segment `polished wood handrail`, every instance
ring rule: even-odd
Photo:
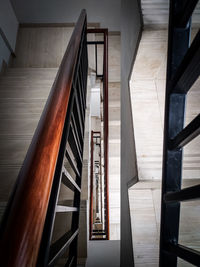
[[[37,259],[42,235],[52,186],[56,164],[62,136],[64,124],[67,112],[74,74],[80,46],[82,33],[84,28],[84,24],[86,20],[86,13],[83,9],[76,25],[64,56],[54,83],[35,133],[17,180],[9,206],[4,219],[3,230],[1,233],[0,248],[0,252],[1,266],[8,267],[12,267],[35,266]]]
[[[104,134],[104,170],[106,190],[105,194],[106,198],[106,237],[109,241],[110,232],[109,227],[109,187],[108,168],[109,164],[108,159],[108,141],[109,135],[108,137],[109,132],[108,121],[108,74],[108,29],[106,28],[98,28],[94,29],[87,29],[87,33],[99,34],[103,34],[104,39],[103,42],[103,47],[104,45],[103,52],[104,50],[103,59],[103,76],[102,74],[103,82],[103,92],[104,102],[103,106],[104,122],[104,130],[103,128]]]

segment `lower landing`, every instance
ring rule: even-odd
[[[160,226],[160,214],[161,192],[161,181],[144,180],[146,181],[140,181],[129,189],[129,196],[133,243],[135,266],[138,267],[155,267],[159,265],[159,248]],[[179,243],[194,249],[200,250],[200,234],[199,230],[200,214],[200,199],[195,201],[190,201],[181,203],[179,238]],[[189,187],[200,183],[200,179],[183,180],[183,187]],[[178,266],[185,267],[193,266],[181,260],[178,260]]]

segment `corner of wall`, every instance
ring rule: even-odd
[[[2,74],[5,68],[5,66],[9,66],[11,61],[11,57],[9,56],[14,56],[15,54],[15,48],[18,30],[19,23],[12,6],[11,2],[6,0],[4,0],[0,2],[1,15],[0,20],[0,70],[1,74]],[[3,61],[4,62],[6,63],[4,65]]]
[[[125,267],[134,266],[134,260],[132,238],[132,234],[130,212],[128,190],[130,186],[138,181],[137,166],[134,133],[131,104],[129,82],[141,37],[143,21],[142,23],[141,9],[139,4],[139,0],[121,0],[121,11],[122,9],[121,18],[121,39],[122,45],[121,58],[121,80],[122,84],[121,89],[121,153],[122,157],[121,166],[121,260],[120,258],[121,267]]]

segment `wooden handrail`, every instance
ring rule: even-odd
[[[74,74],[80,46],[82,33],[84,28],[84,23],[86,20],[86,13],[83,9],[76,25],[64,56],[54,83],[32,141],[16,182],[15,190],[13,192],[12,199],[9,204],[4,220],[0,243],[0,254],[1,266],[8,267],[12,267],[35,266],[37,259],[47,211],[55,170],[58,155],[63,131],[64,124],[67,112]]]

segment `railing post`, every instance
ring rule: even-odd
[[[182,8],[182,1],[178,0],[171,0],[170,3],[169,22],[168,45],[167,77],[166,87],[165,110],[164,142],[163,157],[162,189],[161,212],[160,246],[160,267],[167,266],[173,267],[177,266],[177,256],[166,251],[167,244],[172,243],[177,244],[178,242],[180,209],[180,203],[166,203],[164,200],[164,196],[167,192],[181,189],[182,171],[182,149],[171,151],[169,146],[170,140],[182,130],[184,125],[185,101],[185,94],[178,94],[172,93],[172,80],[177,69],[184,57],[189,46],[190,30],[190,22],[183,28],[176,28],[176,18]]]

